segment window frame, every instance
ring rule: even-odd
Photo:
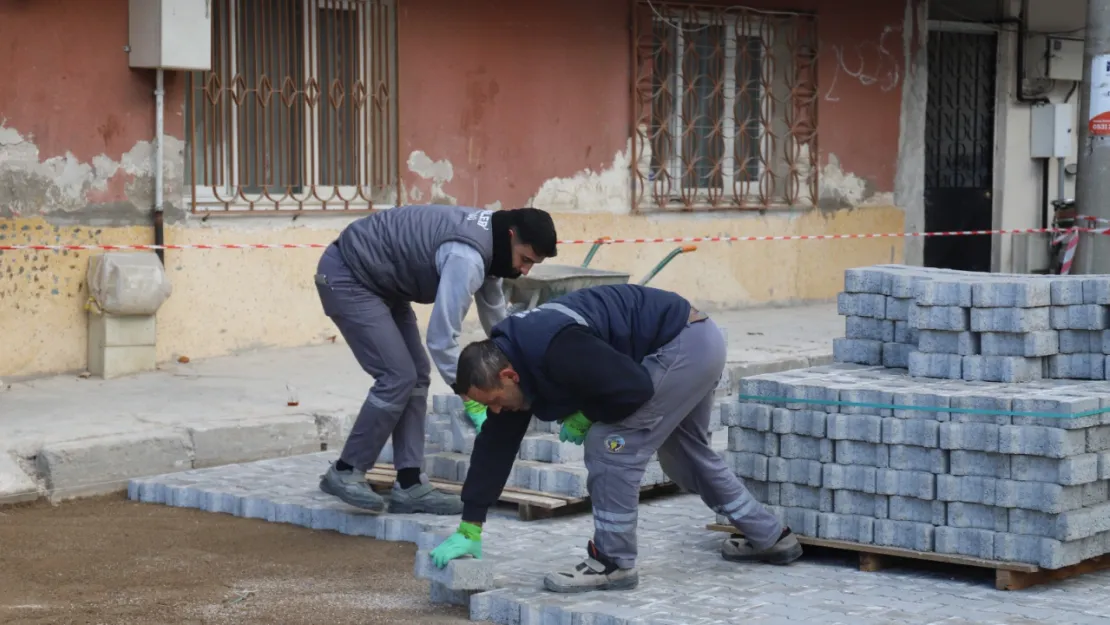
[[[221,165],[223,185],[197,183],[196,162],[187,163],[193,172],[184,183],[193,194],[192,211],[212,213],[233,213],[252,212],[281,213],[290,211],[277,205],[293,202],[300,209],[348,213],[358,208],[325,208],[324,204],[357,203],[361,201],[360,190],[365,188],[369,197],[375,193],[369,186],[349,185],[329,185],[308,182],[321,179],[320,133],[323,107],[328,106],[328,86],[320,84],[320,16],[310,16],[313,10],[358,11],[355,0],[298,0],[301,6],[303,46],[298,55],[304,78],[297,98],[305,98],[303,91],[310,80],[315,83],[317,101],[313,107],[304,106],[304,116],[300,123],[302,146],[300,157],[302,184],[289,185],[289,191],[271,191],[269,198],[264,185],[261,191],[246,193],[240,185],[239,171],[242,161],[240,146],[243,133],[240,128],[239,104],[231,104],[229,128],[216,148],[211,140],[203,145],[197,139],[196,120],[198,116],[193,106],[196,88],[186,96],[186,118],[192,120],[192,131],[185,140],[195,143],[190,161],[195,161],[195,150],[220,150],[225,156]],[[356,73],[364,82],[366,99],[359,114],[355,116],[357,127],[356,137],[362,137],[367,126],[373,128],[374,94],[373,67],[382,60],[375,53],[380,49],[376,42],[367,40],[373,36],[373,12],[367,9],[357,24],[359,41]],[[239,2],[228,0],[229,4],[227,31],[218,42],[227,58],[227,76],[220,75],[224,97],[230,97],[232,77],[238,76],[240,27]],[[372,172],[378,163],[371,162],[373,152],[365,141],[355,140],[360,167],[355,167],[356,179],[360,171]],[[391,10],[388,37],[391,45],[395,42],[396,30],[394,3],[387,0],[384,4]],[[200,72],[202,85],[211,73],[224,71],[225,67]],[[280,101],[281,82],[272,84],[274,100]],[[391,71],[389,90],[395,91],[396,73]],[[388,127],[396,127],[396,111],[392,109]],[[274,204],[273,208],[251,208],[259,204]],[[393,52],[387,47],[385,52],[388,63]],[[384,209],[392,206],[375,204],[373,209]],[[391,160],[394,150],[390,148],[385,159]],[[353,94],[348,90],[343,97],[350,98]],[[387,137],[391,144],[397,138]]]
[[[672,112],[667,121],[668,126],[679,131],[670,135],[670,156],[667,163],[660,163],[660,169],[665,169],[671,182],[668,203],[683,203],[683,196],[693,196],[695,203],[701,202],[708,203],[708,198],[716,194],[727,194],[736,198],[759,199],[758,187],[766,171],[768,158],[764,152],[771,149],[772,137],[762,120],[770,118],[770,104],[766,89],[766,50],[774,48],[774,32],[764,33],[765,19],[751,16],[726,15],[721,19],[714,19],[713,14],[699,10],[691,17],[652,15],[652,26],[662,25],[674,32],[675,49],[672,68],[673,73],[665,78],[673,78],[677,87],[671,99]],[[725,46],[723,79],[721,182],[720,186],[686,186],[684,172],[682,115],[685,98],[684,65],[687,24],[720,25],[725,29]],[[738,40],[741,36],[761,41],[760,71],[757,93],[759,99],[758,148],[755,176],[749,183],[749,192],[743,195],[737,192],[735,171],[738,167],[736,156],[736,101],[737,97],[736,72]],[[657,178],[650,162],[643,178],[649,184],[653,184]],[[656,107],[657,95],[653,92],[651,100],[652,112]],[[658,43],[652,47],[652,56],[658,54]]]

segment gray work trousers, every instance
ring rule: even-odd
[[[360,471],[370,470],[388,439],[392,435],[394,464],[397,469],[423,467],[428,387],[430,383],[430,362],[421,342],[420,333],[411,303],[386,301],[359,283],[343,259],[335,244],[327,248],[319,262],[315,281],[324,312],[333,320],[362,368],[373,377],[374,381],[339,457]]]
[[[722,332],[712,320],[692,322],[673,340],[643,360],[655,387],[654,397],[637,412],[615,424],[595,423],[589,431],[585,443],[585,461],[588,472],[588,489],[592,502],[595,531],[594,542],[598,550],[621,568],[634,568],[637,554],[636,526],[641,480],[651,456],[657,451],[662,468],[669,478],[683,488],[699,495],[711,509],[726,516],[757,549],[767,548],[776,543],[783,529],[779,520],[750,494],[741,481],[710,445],[709,424],[715,388],[726,362],[726,346]]]

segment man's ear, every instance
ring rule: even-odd
[[[500,371],[499,376],[502,380],[508,380],[514,383],[519,383],[519,375],[510,367],[506,367]]]

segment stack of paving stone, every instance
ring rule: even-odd
[[[729,432],[729,461],[754,495],[801,535],[933,552],[1028,563],[1054,570],[1110,551],[1110,382],[1047,380],[1015,384],[912,378],[906,370],[854,364],[831,365],[751,377],[742,380],[739,401],[725,408],[721,417]]]
[[[838,312],[846,317],[846,337],[834,340],[834,361],[907,369],[912,376],[998,382],[1021,382],[1045,378],[1105,380],[1110,370],[1106,363],[1110,348],[1110,276],[1043,276],[991,274],[891,265],[880,265],[845,271],[845,290],[838,296]]]
[[[573,498],[587,497],[587,473],[584,462],[583,446],[559,442],[560,425],[532,419],[506,486]],[[461,398],[453,395],[434,396],[428,416],[426,435],[428,453],[426,459],[425,470],[430,478],[461,482],[465,480],[476,435],[465,414]],[[726,400],[719,400],[714,409],[712,420],[713,441],[722,454],[727,446],[726,432],[720,422],[721,406]],[[663,485],[669,481],[654,457],[649,464],[641,482],[643,486]]]

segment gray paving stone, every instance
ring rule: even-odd
[[[885,407],[893,405],[893,391],[882,388],[875,384],[854,386],[847,388],[842,388],[839,392],[839,400],[842,404],[837,408],[838,413],[847,415],[882,416],[889,416],[893,415],[892,408]],[[844,424],[852,424],[853,431],[873,432],[874,425],[868,425],[869,419],[857,419],[855,420],[844,420]],[[828,432],[833,431],[832,415],[827,423]]]
[[[919,331],[910,325],[908,321],[894,321],[894,342],[913,345],[918,343],[919,339]]]
[[[783,483],[780,488],[780,495],[779,502],[783,507],[791,508],[806,509],[821,512],[833,512],[834,498],[833,491],[829,489],[812,487],[795,484]]]
[[[775,409],[772,414],[772,431],[778,434],[794,434],[802,436],[822,438],[826,436],[826,425],[828,413],[820,410],[799,410]]]
[[[747,452],[728,451],[726,454],[726,459],[736,475],[743,478],[765,481],[768,481],[768,457],[762,454]]]
[[[834,461],[834,441],[826,438],[821,438],[791,434],[783,434],[779,442],[779,455],[784,458],[793,459],[797,458],[817,461],[825,463]]]
[[[1008,522],[1010,509],[1001,507],[967,503],[963,502],[948,502],[947,507],[947,526],[957,528],[983,529],[998,532],[1005,532],[1010,531]]]
[[[1080,353],[1096,353],[1102,351],[1104,331],[1074,330],[1059,330],[1058,335],[1059,353],[1065,354]]]
[[[835,445],[835,463],[847,465],[858,465],[874,467],[888,467],[890,450],[888,446],[878,443],[868,443],[859,441],[843,440],[836,440]],[[833,462],[832,458],[823,462]]]
[[[765,432],[747,429],[742,427],[731,427],[728,432],[729,436],[728,448],[733,451],[739,451],[756,453],[771,457],[779,456],[779,435],[769,432]]]
[[[876,467],[833,464],[823,464],[822,469],[822,482],[818,484],[808,484],[814,486],[823,486],[830,489],[849,490],[872,494],[876,493]]]
[[[972,308],[970,314],[970,330],[977,332],[995,332],[1024,333],[1036,331],[1057,329],[1053,325],[1049,306],[1039,308]]]
[[[885,278],[885,274],[880,270],[869,268],[851,268],[844,271],[844,290],[851,293],[866,293],[883,295],[883,285]]]
[[[988,559],[994,559],[994,548],[995,532],[979,529],[944,527],[937,527],[935,531],[935,550],[940,553],[948,553]]]
[[[891,410],[894,418],[942,421],[948,421],[951,413],[942,409],[950,408],[951,396],[919,391],[899,391],[892,393],[892,405],[903,407]]]
[[[908,355],[916,349],[916,345],[905,344],[890,342],[884,342],[882,350],[882,366],[889,368],[899,368],[904,369],[908,367]]]
[[[826,436],[833,440],[848,440],[875,443],[880,443],[882,439],[882,427],[883,417],[871,414],[848,414],[838,413],[828,415]]]
[[[889,445],[906,445],[936,448],[939,444],[939,422],[921,419],[909,420],[894,417],[883,418],[882,427],[882,442]]]
[[[815,461],[800,459],[770,458],[768,462],[768,480],[772,482],[790,483],[816,487],[822,486],[822,474],[823,466],[828,466]]]
[[[947,503],[942,501],[917,499],[909,497],[895,496],[889,496],[889,516],[891,520],[912,522],[939,526],[946,525]]]
[[[848,490],[831,490],[833,504],[832,511],[838,514],[868,517],[876,519],[886,519],[889,515],[889,497],[885,495],[859,492]]]
[[[818,531],[819,537],[834,540],[845,540],[865,544],[873,543],[874,522],[873,518],[862,516],[831,513],[823,513],[818,516]]]
[[[936,499],[950,503],[954,502],[975,503],[988,506],[1001,505],[998,501],[999,480],[992,478],[977,476],[966,476],[936,475]]]
[[[1051,289],[1050,282],[1046,280],[1023,279],[1012,281],[983,281],[972,285],[972,305],[981,308],[1024,308],[1045,307],[1051,304]]]
[[[1028,413],[1052,415],[1059,415],[1059,417],[1043,417],[1013,416],[1012,421],[1013,425],[1029,425],[1070,429],[1078,429],[1091,427],[1101,423],[1101,416],[1096,414],[1075,418],[1071,416],[1098,410],[1101,404],[1099,397],[1091,394],[1077,393],[1070,393],[1064,390],[1039,392],[1025,397],[1018,396],[1013,399],[1012,410],[1016,413]]]
[[[1085,305],[1061,306],[1051,306],[1051,327],[1058,330],[1070,329],[1075,330],[1102,330],[1108,327],[1107,323],[1108,319],[1106,306],[1101,305],[1083,304]]]
[[[999,431],[1001,426],[989,423],[958,423],[949,422],[940,424],[939,431],[939,448],[950,450],[957,450],[980,451],[997,453],[999,449]]]
[[[955,476],[978,476],[1005,479],[1011,478],[1011,464],[1016,458],[1006,454],[958,450],[952,450],[949,454],[949,473]]]
[[[769,405],[754,403],[740,403],[735,411],[722,411],[722,423],[727,426],[736,426],[760,432],[771,431],[771,417],[773,408]]]
[[[1047,371],[1048,377],[1059,379],[1090,379],[1094,380],[1105,379],[1105,357],[1100,353],[1075,353],[1073,354],[1060,354],[1047,357]]]
[[[640,587],[632,591],[563,596],[542,590],[542,577],[553,569],[574,567],[582,558],[594,524],[588,514],[536,522],[521,522],[500,511],[493,511],[483,531],[484,560],[494,565],[496,589],[472,595],[470,618],[508,625],[572,623],[586,625],[718,625],[743,621],[755,624],[792,623],[782,614],[795,614],[794,623],[839,623],[855,625],[913,625],[1005,622],[1026,625],[1101,625],[1105,620],[1105,589],[1110,580],[1110,572],[1101,572],[1003,597],[988,584],[912,568],[893,569],[879,573],[859,572],[851,565],[806,557],[788,567],[745,566],[724,561],[718,552],[726,535],[703,529],[712,514],[694,494],[643,501],[639,512]],[[238,515],[240,500],[263,495],[273,498],[272,516],[321,529],[384,539],[418,541],[426,531],[447,535],[457,526],[458,518],[427,515],[363,515],[317,490],[318,477],[335,454],[331,452],[290,458],[272,464],[252,463],[131,481],[129,492],[133,499],[143,491],[148,498],[192,490],[193,495],[179,499]],[[1041,565],[1064,562],[1097,547],[1105,548],[1105,538],[1098,536],[1065,544],[1042,537],[1018,537],[1035,540]],[[777,508],[799,535],[819,534],[818,512],[803,509]],[[891,519],[901,521],[909,509],[943,510],[943,502],[921,502],[912,507],[906,498],[890,497]],[[854,523],[872,526],[872,539],[883,539],[882,519]],[[1019,541],[1001,539],[1015,534],[995,534],[995,544],[1002,546]],[[852,540],[851,532],[840,532],[844,539]],[[920,523],[934,524],[929,516]]]
[[[874,521],[873,544],[929,552],[934,551],[934,541],[935,529],[933,525],[928,523],[917,523],[910,521],[906,521],[883,519],[878,519]]]
[[[909,298],[887,297],[885,307],[885,319],[896,321],[908,321],[911,307],[914,305],[913,300]]]
[[[907,367],[910,375],[914,377],[954,379],[961,379],[963,368],[963,356],[951,354],[925,353],[918,351],[913,351],[908,357]]]
[[[1009,532],[1041,536],[1064,542],[1072,541],[1090,537],[1110,531],[1110,502],[1057,514],[1052,514],[1017,508],[1009,509]]]
[[[1106,425],[1091,427],[1085,430],[1087,436],[1086,451],[1091,452],[1100,452],[1110,450],[1110,426]]]
[[[964,380],[978,380],[992,382],[1025,382],[1042,379],[1044,372],[1043,360],[1039,358],[1029,358],[1014,356],[963,356],[962,375]],[[1057,358],[1061,356],[1051,356],[1048,358]]]
[[[943,353],[948,354],[971,355],[980,353],[980,334],[966,331],[919,330],[916,346],[920,352],[929,353]]]
[[[918,471],[904,471],[892,469],[878,469],[876,475],[876,492],[885,495],[895,495],[927,500],[936,498],[936,474]]]
[[[416,554],[414,574],[418,579],[426,579],[434,583],[440,584],[449,590],[481,591],[493,589],[494,585],[494,570],[491,562],[467,557],[452,560],[442,569],[438,568],[433,562],[429,551],[421,551]]]
[[[1109,493],[1106,480],[1073,486],[1065,486],[1041,482],[1022,482],[1011,480],[997,480],[995,505],[1010,508],[1019,508],[1055,514],[1107,502]]]
[[[950,421],[957,423],[992,423],[998,425],[1009,425],[1013,419],[1008,415],[1013,412],[1012,403],[1012,397],[996,388],[995,384],[987,384],[985,389],[972,391],[952,396],[950,400],[952,410]]]
[[[1026,333],[1001,333],[985,332],[980,335],[981,355],[996,356],[1042,357],[1060,353],[1060,346],[1059,331],[1038,331]]]
[[[916,304],[927,306],[951,306],[972,307],[972,286],[970,282],[955,280],[950,281],[944,280],[929,280],[915,284],[913,295]]]
[[[970,314],[968,308],[953,306],[921,306],[914,304],[908,308],[908,320],[911,326],[921,331],[928,330],[951,331],[957,332],[966,331],[970,328]]]
[[[1083,284],[1083,279],[1079,278],[1065,279],[1062,277],[1055,277],[1051,280],[1050,293],[1051,305],[1061,306],[1062,305],[1076,305],[1084,303]]]
[[[998,433],[998,452],[1005,454],[1017,454],[1050,458],[1064,458],[1081,454],[1087,449],[1087,430],[1068,430],[1056,428],[1036,426],[1010,426],[1001,426]]]
[[[895,335],[895,322],[889,320],[865,317],[847,316],[845,320],[845,338],[871,340],[885,342],[893,342]]]
[[[949,468],[949,452],[942,449],[902,445],[891,445],[889,453],[889,468],[897,470],[918,471],[940,474],[947,473]]]
[[[850,316],[865,317],[881,319],[885,318],[887,301],[885,296],[869,293],[842,293],[837,296],[837,314],[844,316]]]

